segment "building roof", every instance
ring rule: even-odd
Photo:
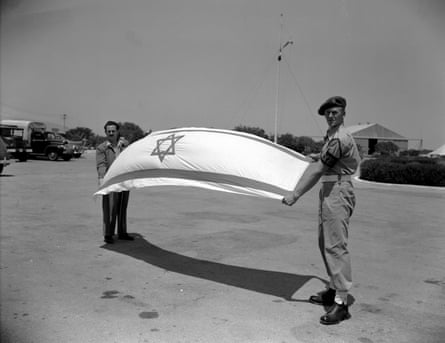
[[[355,138],[364,138],[368,139],[371,138],[380,139],[403,140],[408,140],[407,138],[397,133],[378,124],[374,123],[367,123],[365,124],[361,124],[350,126],[346,128]]]

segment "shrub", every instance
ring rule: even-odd
[[[416,156],[420,155],[420,150],[410,149],[409,150],[405,150],[400,152],[399,156]]]
[[[425,185],[430,186],[445,186],[445,165],[437,159],[416,157],[386,157],[388,158],[372,159],[363,161],[360,167],[360,177],[365,180],[388,183],[403,184]]]
[[[390,141],[387,142],[383,141],[385,142],[380,142],[376,144],[375,149],[375,151],[381,154],[382,155],[394,155],[399,149],[399,147],[394,143]]]
[[[383,158],[383,160],[386,160],[392,163],[407,164],[411,163],[428,164],[438,164],[438,160],[436,159],[431,158],[427,157],[412,157],[402,156],[400,157],[391,157]]]

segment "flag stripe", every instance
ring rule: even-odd
[[[101,186],[97,193],[99,194],[109,186],[132,179],[161,178],[185,179],[205,182],[220,183],[239,187],[252,188],[276,194],[283,194],[288,190],[266,183],[249,178],[225,174],[200,171],[196,171],[173,169],[150,169],[146,170],[139,170],[121,174],[111,179],[106,181],[106,183]]]

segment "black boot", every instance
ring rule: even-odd
[[[346,304],[342,304],[334,303],[334,305],[330,308],[328,312],[320,318],[320,323],[326,325],[338,324],[339,323],[344,320],[349,319],[351,316],[348,311],[348,307]]]
[[[104,242],[109,244],[113,244],[114,242],[113,237],[111,235],[108,235],[104,236]]]
[[[313,303],[314,304],[326,306],[330,306],[334,304],[335,294],[336,296],[336,291],[333,289],[329,288],[324,291],[321,292],[316,295],[314,295],[309,298],[309,302]]]

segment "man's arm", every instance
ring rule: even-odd
[[[309,166],[305,171],[303,175],[298,183],[295,187],[294,191],[287,194],[281,201],[285,204],[291,206],[302,196],[314,186],[318,182],[321,176],[330,168],[324,164],[320,161],[317,162],[313,163],[312,162]]]
[[[102,146],[98,146],[96,150],[96,166],[99,180],[99,184],[100,186],[100,181],[104,176],[106,172],[107,167],[105,151],[103,147]]]

